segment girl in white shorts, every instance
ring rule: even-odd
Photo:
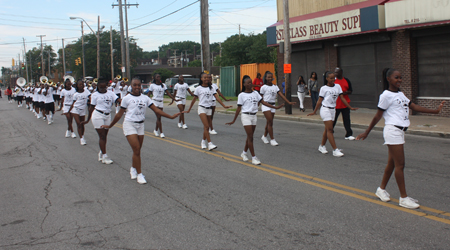
[[[276,101],[278,95],[287,103],[291,105],[295,104],[295,102],[290,102],[283,94],[280,90],[278,86],[272,83],[273,79],[273,75],[270,71],[266,71],[264,75],[263,80],[264,85],[260,89],[260,93],[263,97],[264,101],[272,105],[275,105]],[[264,143],[268,145],[269,141],[266,135],[270,135],[271,140],[270,141],[271,146],[278,146],[278,144],[274,137],[273,130],[273,121],[275,114],[275,109],[270,108],[266,106],[262,106],[261,109],[266,119],[266,124],[264,133],[261,138]]]
[[[382,201],[386,202],[390,200],[390,195],[385,189],[392,174],[395,168],[395,177],[400,192],[399,205],[403,207],[414,209],[420,206],[417,200],[407,196],[404,177],[404,164],[405,160],[404,153],[404,133],[410,124],[409,117],[409,109],[420,112],[438,114],[441,110],[445,102],[441,103],[438,109],[434,110],[422,107],[413,103],[399,90],[402,80],[401,73],[394,69],[387,68],[383,70],[383,79],[384,91],[380,96],[378,106],[378,110],[369,126],[364,133],[357,136],[357,140],[364,140],[373,128],[383,116],[385,120],[385,126],[383,132],[384,139],[389,151],[388,158],[388,162],[384,172],[380,187],[377,188],[376,194]]]
[[[87,145],[86,141],[84,137],[84,132],[85,130],[83,122],[85,121],[86,107],[89,97],[92,94],[85,87],[84,83],[81,79],[77,81],[75,89],[76,89],[76,93],[73,96],[73,102],[69,110],[69,111],[72,115],[77,125],[78,135],[79,133],[80,139],[80,144],[83,145]]]
[[[138,184],[143,184],[147,183],[144,176],[141,171],[141,159],[140,154],[144,138],[144,125],[146,108],[148,107],[153,110],[157,114],[167,118],[174,119],[180,115],[180,112],[171,116],[156,107],[148,96],[141,94],[141,82],[139,78],[134,78],[131,83],[132,91],[121,100],[121,108],[114,118],[110,125],[103,125],[100,127],[107,129],[112,127],[120,120],[126,110],[125,118],[123,124],[123,131],[133,151],[132,162],[132,166],[130,170],[131,179],[137,179]]]
[[[98,160],[105,164],[110,164],[114,162],[108,157],[106,151],[107,136],[109,130],[105,129],[100,126],[105,125],[109,125],[111,122],[111,109],[112,105],[117,101],[115,100],[120,100],[117,95],[113,92],[107,90],[107,82],[100,80],[97,86],[98,86],[95,92],[91,96],[91,105],[90,105],[88,118],[83,124],[87,124],[92,118],[92,123],[98,134],[99,138],[99,143],[100,151],[98,154]]]
[[[73,130],[73,126],[72,124],[73,120],[73,116],[72,115],[69,111],[70,108],[73,103],[73,96],[76,92],[75,88],[72,88],[72,83],[69,78],[64,83],[64,89],[60,91],[62,92],[60,93],[61,101],[62,104],[57,112],[63,110],[63,113],[60,115],[65,115],[67,120],[68,128],[65,135],[66,138],[72,136],[72,138],[76,138],[76,136]]]
[[[185,113],[189,113],[197,99],[199,99],[198,112],[200,118],[202,122],[204,127],[203,133],[203,137],[201,143],[201,148],[211,150],[212,150],[218,147],[212,143],[210,138],[209,129],[211,121],[212,107],[212,102],[214,98],[226,109],[233,107],[231,106],[225,106],[218,96],[214,88],[212,88],[210,80],[209,75],[203,72],[200,75],[200,85],[195,89],[194,93],[194,97],[189,108]]]
[[[174,94],[177,106],[180,112],[184,112],[185,109],[187,93],[188,91],[191,96],[193,96],[193,94],[190,90],[188,84],[184,82],[184,78],[181,74],[178,79],[178,83],[174,85]],[[186,129],[188,128],[185,122],[184,115],[184,113],[181,113],[180,117],[179,118],[178,127],[181,128]],[[172,100],[172,101],[169,105],[173,104],[174,100]]]
[[[247,135],[245,146],[241,156],[245,162],[248,161],[247,152],[249,149],[252,156],[252,164],[257,165],[261,164],[260,160],[256,157],[254,149],[253,142],[254,133],[256,128],[258,107],[260,102],[261,103],[269,108],[278,109],[285,105],[283,104],[276,107],[264,101],[261,96],[257,91],[253,91],[252,79],[247,75],[245,75],[242,80],[243,91],[238,95],[237,108],[233,121],[225,124],[232,125],[236,120],[242,108],[241,120]]]
[[[214,100],[213,98],[212,104],[211,115],[211,119],[209,131],[210,134],[216,135],[217,133],[213,127],[213,120],[215,112],[216,104],[215,98]],[[231,101],[231,99],[227,99],[221,92],[219,89],[219,87],[214,83],[212,83],[212,77],[209,73],[209,81],[213,84],[211,85],[217,93],[219,97],[226,101]]]
[[[308,114],[308,116],[315,115],[318,109],[320,108],[320,115],[325,125],[325,131],[324,131],[321,144],[318,149],[322,154],[328,153],[325,146],[327,140],[329,141],[333,149],[333,156],[340,157],[344,155],[341,150],[337,148],[334,138],[333,131],[333,123],[335,116],[336,99],[337,100],[338,96],[346,106],[352,110],[357,110],[357,108],[352,108],[345,99],[342,95],[342,90],[340,85],[334,85],[335,78],[334,73],[327,71],[324,75],[324,82],[327,84],[320,88],[319,98],[313,113]]]
[[[150,83],[149,89],[148,96],[152,95],[152,100],[155,106],[161,110],[163,110],[163,106],[164,94],[166,93],[172,100],[173,102],[174,98],[173,97],[167,89],[166,85],[165,84],[161,82],[161,75],[157,73],[154,76],[154,81],[151,85]],[[163,132],[162,125],[161,117],[162,116],[157,113],[155,113],[157,118],[154,133],[155,136],[159,136],[162,138],[166,137],[165,136]]]

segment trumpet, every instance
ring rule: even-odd
[[[96,79],[93,79],[93,83],[97,84],[98,82],[98,78],[94,78]]]
[[[121,75],[116,75],[115,79],[120,80],[122,79]]]
[[[128,82],[130,80],[126,77],[124,77],[123,80],[124,82]]]

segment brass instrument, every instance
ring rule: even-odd
[[[41,76],[40,78],[40,82],[44,84],[46,84],[48,82],[48,78],[45,76]]]
[[[115,79],[120,80],[122,79],[121,75],[116,75]]]
[[[97,84],[98,82],[98,78],[94,78],[96,79],[93,79],[93,83]]]
[[[26,84],[26,82],[25,78],[21,77],[19,77],[16,82],[17,85],[21,87],[24,87]]]
[[[125,83],[129,81],[130,80],[126,77],[124,77],[123,80]]]
[[[75,80],[73,76],[67,75],[65,76],[64,77],[64,83],[68,78],[73,85],[75,81]]]

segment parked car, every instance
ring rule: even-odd
[[[165,82],[166,86],[170,93],[173,93],[173,89],[175,85],[178,81],[178,77],[175,77],[171,78],[167,78]],[[184,82],[187,83],[189,85],[196,84],[194,83],[199,83],[199,78],[187,78],[185,75]]]
[[[199,83],[194,83],[196,84],[193,84],[189,86],[189,90],[193,93],[194,93],[196,87],[197,88],[199,85]],[[188,95],[190,95],[188,91],[187,94]]]

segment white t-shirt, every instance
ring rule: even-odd
[[[214,88],[212,86],[211,89],[208,87],[199,86],[195,89],[194,94],[195,97],[196,95],[199,99],[199,106],[207,107],[211,107],[215,98],[214,94],[216,94],[216,92]]]
[[[152,83],[149,87],[149,91],[152,92],[153,97],[151,98],[155,101],[159,101],[159,102],[163,101],[164,97],[165,90],[167,90],[167,88],[165,84],[163,83],[160,84],[162,85],[158,85],[154,83]]]
[[[190,86],[186,83],[182,83],[184,84],[177,83],[176,85],[175,83],[174,90],[176,90],[177,91],[175,100],[176,99],[185,99],[187,94],[187,90],[189,87]]]
[[[260,94],[263,95],[263,98],[265,102],[271,103],[275,103],[277,98],[277,95],[280,90],[278,86],[276,85],[268,86],[270,85],[263,85],[260,89]]]
[[[132,122],[135,122],[144,121],[145,119],[146,108],[154,104],[148,96],[141,94],[139,96],[135,96],[131,94],[129,94],[122,99],[121,104],[121,108],[126,108],[126,112],[124,120]]]
[[[37,88],[37,87],[33,89],[33,97],[32,95],[33,99],[33,102],[39,102],[38,99],[38,92],[40,89],[41,88]]]
[[[219,89],[217,85],[214,83],[211,85],[213,89],[217,92],[218,88]],[[212,100],[212,106],[216,106],[216,100],[214,97]]]
[[[395,92],[390,91],[386,90],[380,95],[379,99],[378,108],[384,111],[383,116],[386,125],[394,125],[404,127],[408,127],[410,124],[409,115],[409,111],[410,101],[401,91]]]
[[[323,97],[322,104],[323,106],[331,108],[335,108],[336,106],[336,101],[337,99],[343,92],[340,85],[338,84],[336,84],[332,87],[328,87],[330,86],[325,85],[321,87],[319,93],[319,97]]]
[[[126,96],[128,92],[127,89],[128,91],[128,86],[126,85],[125,84],[122,88],[121,92],[121,96],[122,98]]]
[[[56,95],[60,95],[61,93],[62,87],[60,86],[58,86],[56,93]]]
[[[108,91],[112,91],[113,93],[114,89],[112,85],[108,87],[107,88]]]
[[[36,94],[36,101],[38,102],[42,102],[44,101],[41,89],[42,88],[38,88]],[[41,92],[41,94],[38,93]]]
[[[49,87],[47,91],[45,88],[42,92],[44,97],[44,103],[50,103],[54,102],[53,95],[53,91],[54,93],[53,87]],[[48,92],[48,93],[46,96],[45,93]]]
[[[110,113],[111,109],[111,107],[114,103],[118,97],[116,94],[110,91],[105,92],[107,93],[102,93],[96,92],[91,95],[91,105],[95,105],[95,109],[99,110],[106,113]]]
[[[77,92],[73,95],[74,108],[80,109],[84,109],[86,107],[88,99],[91,94],[88,90],[84,89],[85,90],[81,93]]]
[[[64,89],[62,90],[61,91],[60,97],[63,98],[64,96],[64,104],[65,106],[69,106],[72,105],[73,101],[73,95],[74,95],[76,91],[73,87],[69,90]]]
[[[18,91],[17,96],[24,96],[24,94],[21,88],[17,87],[16,86],[15,91],[19,90],[19,93]]]
[[[122,89],[121,82],[123,81],[118,81],[117,83],[113,82],[111,86],[113,87],[115,95],[116,94],[120,94],[121,92],[121,87]]]
[[[258,105],[262,98],[260,94],[256,91],[254,91],[250,93],[242,92],[238,95],[238,99],[237,104],[238,106],[242,106],[241,110],[242,112],[257,113],[258,111]]]
[[[129,87],[128,85],[127,92],[130,93],[132,92],[132,89],[131,84]]]

